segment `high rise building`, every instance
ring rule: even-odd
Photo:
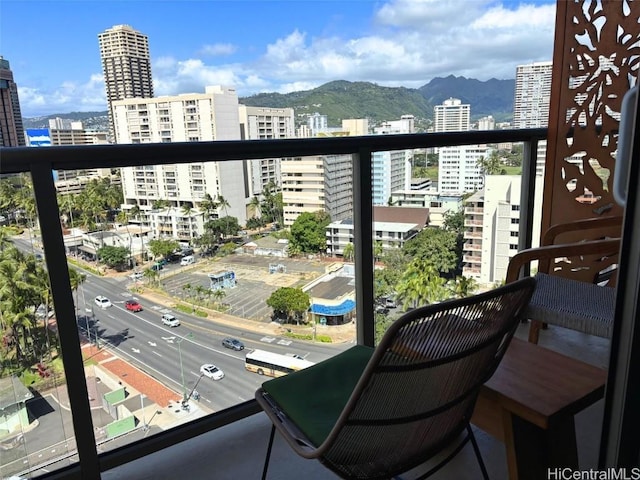
[[[464,212],[465,242],[463,249],[463,275],[474,278],[483,286],[504,281],[509,261],[518,251],[519,239],[519,227],[521,191],[522,185],[520,176],[504,175],[486,175],[484,188],[466,199]],[[540,211],[534,209],[533,230],[534,246],[539,238]],[[542,177],[536,175],[535,202],[541,202],[542,192]]]
[[[439,148],[438,191],[446,195],[457,195],[474,191],[482,187],[483,179],[482,172],[478,163],[479,158],[488,154],[488,149],[486,145],[460,145]],[[464,104],[458,98],[450,98],[441,104],[434,107],[435,120],[434,125],[434,132],[445,132],[466,131],[470,130],[470,105]]]
[[[249,193],[243,161],[227,162],[207,162],[172,165],[126,167],[122,169],[122,178],[124,201],[123,210],[130,210],[136,205],[140,208],[139,221],[143,227],[151,228],[155,235],[188,240],[203,232],[203,211],[198,208],[209,194],[217,202],[222,196],[229,206],[220,205],[216,215],[236,217],[241,225],[245,223]],[[158,143],[240,140],[240,129],[238,99],[235,89],[221,86],[207,86],[204,93],[193,93],[153,98],[132,98],[113,102],[113,117],[117,143]],[[164,204],[162,208],[157,208],[159,203]]]
[[[547,127],[548,123],[552,74],[552,62],[540,62],[516,66],[516,73],[513,122],[513,128],[534,128]],[[536,175],[543,175],[546,153],[546,139],[538,143]]]
[[[113,122],[112,105],[114,101],[130,98],[153,98],[153,88],[148,37],[126,25],[117,25],[106,30],[98,35],[101,58],[107,100],[110,134],[115,139]]]
[[[291,226],[298,216],[304,212],[326,211],[333,222],[353,216],[352,187],[353,178],[351,154],[338,154],[336,155],[323,155],[283,159],[281,166],[282,170],[282,195],[284,214],[284,226]]]
[[[241,139],[246,140],[274,139],[295,138],[295,131],[294,110],[290,108],[273,108],[239,105],[239,115]],[[279,187],[281,183],[281,174],[280,167],[281,159],[277,158],[246,160],[249,180],[249,196],[253,197],[262,193],[265,186],[272,184]]]
[[[470,128],[470,104],[462,104],[461,100],[454,98],[450,98],[439,105],[434,106],[435,111],[434,132],[468,131]]]
[[[372,157],[372,199],[373,205],[382,206],[388,205],[393,192],[397,190],[408,190],[411,177],[411,167],[409,160],[410,150],[399,150],[397,151],[381,151],[373,152]]]
[[[522,65],[517,66],[516,71],[514,105],[513,128],[533,128],[546,127],[548,123],[550,98],[552,74],[552,62],[539,62],[530,64]]]
[[[13,77],[9,62],[0,55],[0,146],[4,147],[21,146],[25,146],[25,139],[17,87]]]

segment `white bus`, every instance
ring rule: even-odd
[[[276,377],[282,376],[292,372],[306,368],[315,364],[313,362],[291,356],[260,350],[254,350],[246,354],[245,364],[246,369],[260,375],[266,375]]]

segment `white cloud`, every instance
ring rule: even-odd
[[[231,55],[237,51],[237,46],[233,45],[229,43],[216,43],[218,44],[205,45],[200,49],[199,54],[205,56],[227,56]]]
[[[555,4],[530,5],[526,4],[508,8],[496,0],[387,0],[375,11],[369,30],[353,36],[312,36],[300,26],[267,44],[259,56],[240,62],[233,56],[240,50],[231,43],[205,44],[194,58],[157,57],[152,61],[155,95],[170,95],[189,92],[203,92],[206,85],[223,85],[235,87],[240,96],[273,91],[283,93],[310,89],[334,80],[369,81],[381,85],[417,88],[427,83],[433,78],[454,75],[485,80],[492,78],[514,78],[517,64],[551,60],[555,22]],[[19,89],[24,116],[75,110],[106,110],[103,80],[100,75],[94,75],[85,83],[66,82],[50,93],[27,85]]]
[[[67,81],[49,91],[43,89],[19,85],[18,90],[22,116],[27,117],[74,111],[101,111],[106,109],[106,98],[102,74],[92,74],[87,82],[79,83]]]

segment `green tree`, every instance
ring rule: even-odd
[[[397,287],[398,298],[402,303],[404,310],[410,307],[415,308],[420,306],[444,300],[448,295],[448,291],[445,287],[446,282],[444,278],[440,277],[436,269],[430,264],[422,259],[414,259],[403,273],[400,281]]]
[[[180,248],[178,241],[170,239],[155,239],[148,241],[149,249],[155,258],[161,257],[165,258],[169,257],[172,253]]]
[[[149,285],[157,284],[159,279],[159,272],[150,268],[148,268],[144,270],[143,275]]]
[[[474,293],[478,286],[476,281],[473,277],[457,276],[453,282],[449,282],[449,286],[453,295],[458,298],[463,298],[468,296]]]
[[[291,243],[294,249],[296,248],[303,253],[317,253],[326,251],[326,227],[330,222],[330,217],[326,212],[320,211],[315,212],[302,212],[293,223],[290,230],[291,238]]]
[[[401,249],[390,249],[385,252],[383,259],[383,268],[376,268],[374,272],[374,297],[379,298],[391,295],[395,293],[395,289],[401,278],[402,274],[407,267],[409,262],[408,258]]]
[[[346,244],[343,250],[343,259],[346,261],[353,261],[355,252],[353,243],[349,242],[351,243]]]
[[[457,233],[434,227],[427,227],[417,235],[406,243],[403,248],[405,254],[412,258],[424,260],[427,264],[433,267],[439,272],[444,274],[453,270],[458,266],[457,241]]]
[[[294,320],[298,323],[310,307],[310,298],[308,294],[304,292],[300,288],[282,287],[272,293],[270,297],[267,299],[266,304],[273,309],[275,317],[285,317],[287,322]]]
[[[488,157],[483,156],[479,158],[477,163],[481,170],[483,174],[488,175],[494,175],[499,174],[503,167],[503,163],[497,150],[492,150]]]
[[[97,249],[97,254],[100,261],[104,263],[108,266],[116,269],[120,271],[127,265],[130,255],[130,250],[126,247],[106,245]]]

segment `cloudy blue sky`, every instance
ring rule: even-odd
[[[321,0],[234,0],[230,1],[210,0],[76,0],[72,1],[2,0],[0,7],[0,55],[10,62],[18,88],[23,116],[29,117],[74,111],[106,110],[97,34],[114,25],[127,24],[149,36],[155,94],[162,95],[204,91],[204,85],[226,85],[235,87],[240,97],[263,92],[287,92],[310,89],[333,80],[367,81],[386,86],[420,87],[435,77],[453,75],[482,80],[515,78],[516,65],[552,59],[555,0]]]

